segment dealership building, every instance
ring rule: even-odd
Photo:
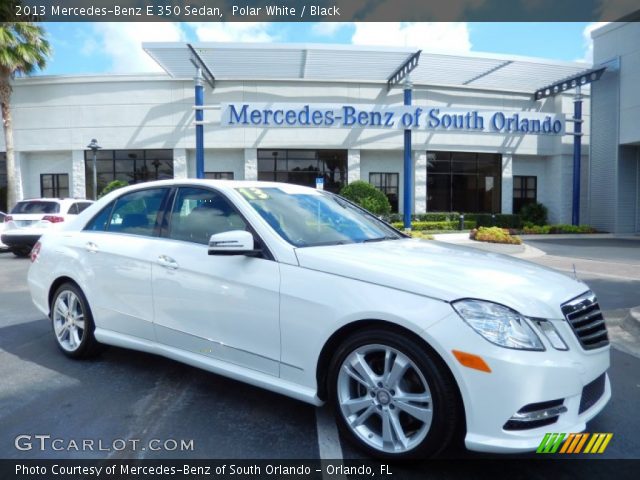
[[[96,152],[98,191],[114,179],[135,183],[154,179],[203,177],[221,179],[274,180],[319,187],[336,192],[347,183],[363,179],[385,191],[395,211],[403,212],[408,201],[412,212],[442,211],[510,213],[535,200],[547,206],[551,223],[571,223],[574,200],[574,102],[577,90],[570,82],[588,77],[581,89],[579,220],[610,232],[630,233],[640,231],[639,169],[640,121],[640,24],[609,24],[594,33],[595,65],[488,54],[449,54],[421,52],[410,48],[382,48],[334,45],[296,45],[205,43],[150,43],[142,46],[167,73],[131,75],[42,76],[16,79],[12,99],[15,150],[25,197],[66,196],[93,198],[93,152],[86,146],[95,138],[101,149]],[[0,187],[6,181],[0,158]]]

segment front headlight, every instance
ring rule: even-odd
[[[488,341],[502,347],[517,349],[543,351],[545,348],[537,335],[528,324],[523,316],[517,312],[502,305],[486,301],[471,299],[465,299],[454,302],[452,306],[462,319],[478,333]]]

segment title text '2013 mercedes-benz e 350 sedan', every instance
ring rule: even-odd
[[[610,357],[607,332],[595,297],[586,285],[560,273],[512,258],[408,237],[339,196],[305,187],[278,183],[196,180],[169,180],[122,188],[102,198],[60,231],[45,234],[32,251],[29,284],[34,303],[51,319],[54,337],[63,353],[74,358],[90,357],[103,343],[154,353],[314,404],[331,403],[341,434],[375,457],[433,456],[460,437],[471,450],[490,452],[534,451],[547,431],[577,432],[606,405],[611,395],[607,372]]]

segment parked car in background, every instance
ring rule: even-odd
[[[5,227],[5,221],[6,213],[1,211],[0,212],[0,237]],[[0,251],[6,249],[7,247],[2,242],[0,238],[0,240]]]
[[[595,296],[585,284],[559,272],[510,257],[410,238],[339,195],[304,187],[279,183],[200,180],[169,180],[126,187],[104,196],[61,231],[45,234],[32,250],[28,281],[33,303],[51,320],[54,339],[62,353],[75,359],[95,355],[103,343],[157,354],[314,404],[331,403],[341,433],[372,456],[393,458],[435,455],[453,441],[464,439],[468,449],[489,452],[535,451],[546,432],[578,432],[605,407],[611,396],[607,330]]]
[[[94,202],[88,200],[72,199],[39,198],[19,201],[5,218],[3,231],[1,232],[0,239],[16,256],[27,257],[35,244],[43,233],[51,229],[59,228],[63,223],[72,220]]]

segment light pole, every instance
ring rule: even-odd
[[[93,199],[97,201],[97,151],[103,147],[99,146],[96,139],[92,139],[90,144],[87,146],[93,153],[93,159],[92,163],[93,169]]]

